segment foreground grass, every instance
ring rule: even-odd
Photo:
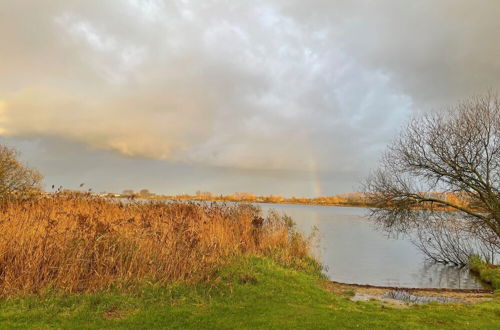
[[[72,328],[129,328],[140,329],[163,328],[224,329],[243,328],[308,328],[312,329],[331,328],[423,328],[445,328],[464,329],[468,328],[495,329],[500,328],[500,298],[491,302],[472,305],[449,304],[445,305],[432,304],[404,309],[392,309],[375,302],[366,303],[354,302],[325,290],[320,283],[324,280],[314,271],[302,272],[283,267],[265,257],[242,257],[222,269],[213,283],[200,285],[183,284],[164,286],[145,285],[138,289],[125,293],[114,292],[110,290],[99,294],[82,294],[60,295],[48,293],[41,297],[12,298],[0,301],[0,329],[25,328]]]

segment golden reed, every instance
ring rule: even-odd
[[[169,202],[120,202],[84,195],[68,195],[56,194],[52,196],[21,201],[7,201],[0,206],[0,296],[35,293],[48,289],[62,290],[68,292],[91,291],[146,281],[157,283],[169,283],[177,281],[197,281],[210,280],[216,273],[217,267],[240,255],[247,254],[270,256],[280,263],[290,264],[309,256],[309,242],[293,230],[288,218],[272,214],[262,219],[258,208],[249,205],[237,204]]]

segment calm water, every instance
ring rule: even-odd
[[[331,280],[348,283],[377,285],[385,286],[439,288],[481,289],[483,285],[465,268],[461,269],[434,263],[427,261],[424,255],[406,238],[388,238],[386,234],[376,229],[366,216],[367,210],[362,208],[334,207],[307,205],[259,204],[264,211],[272,209],[291,216],[297,224],[297,228],[308,235],[314,226],[319,229],[319,242],[314,251],[327,268],[326,273]]]

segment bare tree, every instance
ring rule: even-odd
[[[27,166],[18,160],[18,153],[16,150],[0,144],[0,200],[16,197],[24,197],[39,191],[41,188],[42,175],[38,171]]]
[[[139,196],[144,197],[148,197],[152,196],[152,193],[147,189],[141,189],[139,193]]]
[[[129,196],[133,196],[135,194],[134,190],[130,189],[125,189],[127,190],[123,190],[122,195]]]
[[[469,220],[458,217],[456,212],[449,212],[439,211],[422,219],[414,229],[410,238],[415,245],[428,257],[436,262],[445,263],[450,263],[461,266],[467,264],[471,255],[477,255],[489,263],[495,263],[500,250],[498,246],[492,243],[493,241],[485,238],[475,230],[470,229],[472,224]]]
[[[370,176],[365,183],[368,198],[374,207],[371,214],[384,228],[398,232],[404,232],[410,229],[420,228],[420,234],[436,244],[450,247],[454,244],[444,244],[444,241],[459,243],[449,235],[460,232],[460,238],[466,232],[468,237],[478,239],[485,244],[500,247],[500,100],[496,94],[490,93],[472,98],[445,112],[433,113],[412,119],[399,136],[389,147],[382,159],[381,167]],[[454,222],[450,222],[449,215],[445,220],[437,214],[443,210],[452,211]],[[441,242],[437,242],[438,238],[426,236],[432,233],[436,234],[439,227]],[[427,228],[427,234],[423,234],[423,228]],[[463,257],[454,259],[463,261]],[[451,258],[444,256],[444,261]],[[451,231],[446,230],[453,227]]]

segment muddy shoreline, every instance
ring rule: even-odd
[[[444,292],[467,293],[479,293],[477,294],[486,293],[493,293],[493,289],[468,289],[446,288],[411,288],[407,287],[387,286],[382,286],[359,284],[352,284],[334,281],[328,281],[337,285],[347,286],[355,288],[373,289],[392,290],[399,290],[411,292],[416,292],[420,291],[425,292]]]
[[[494,297],[492,290],[484,289],[459,289],[437,288],[412,288],[389,286],[381,286],[354,284],[350,284],[333,281],[324,281],[323,286],[326,290],[354,301],[367,301],[375,299],[391,305],[404,306],[409,306],[410,304],[399,302],[395,300],[383,298],[389,293],[396,291],[404,291],[415,296],[448,298],[457,300],[463,303],[473,304],[487,301],[491,301]]]

